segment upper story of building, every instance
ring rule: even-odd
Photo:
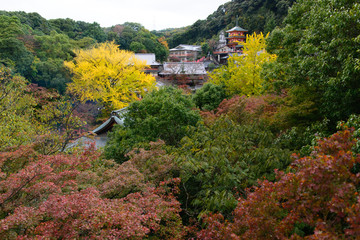
[[[201,46],[197,45],[189,45],[181,44],[176,47],[169,50],[169,61],[174,62],[183,62],[196,61],[199,56],[201,52]]]
[[[241,48],[243,47],[243,43],[246,41],[246,34],[248,31],[236,25],[235,27],[225,32],[229,33],[228,34],[227,41],[227,46],[232,49],[235,50],[237,49],[235,48]]]

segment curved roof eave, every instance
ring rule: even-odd
[[[247,32],[249,31],[238,26],[235,26],[235,27],[231,29],[226,31],[226,32],[239,31]]]

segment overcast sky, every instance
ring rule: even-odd
[[[136,22],[141,24],[150,30],[159,30],[167,28],[174,28],[187,26],[192,24],[199,19],[204,19],[216,10],[221,5],[231,0],[0,0],[0,10],[15,11],[36,12],[46,19],[65,18],[70,18],[77,21],[83,21],[91,23],[95,22],[99,23],[102,27],[108,27],[126,22]]]

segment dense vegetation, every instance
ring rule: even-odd
[[[138,23],[132,23],[128,22],[104,29],[97,23],[88,23],[81,21],[75,21],[71,19],[57,19],[47,20],[36,13],[12,12],[0,11],[0,40],[0,61],[6,66],[11,67],[31,82],[47,88],[55,88],[61,93],[65,92],[67,83],[71,82],[71,77],[64,67],[63,62],[74,60],[74,49],[81,49],[88,48],[97,43],[103,43],[107,41],[113,41],[123,50],[128,50],[138,53],[155,53],[158,61],[162,62],[166,60],[168,55],[168,42],[171,48],[179,44],[188,44],[203,43],[210,49],[214,45],[216,37],[221,30],[233,27],[238,16],[239,24],[251,32],[269,32],[281,23],[287,12],[288,7],[292,5],[293,0],[263,1],[244,1],[231,1],[221,6],[205,20],[200,20],[186,28],[150,32]],[[208,53],[207,49],[204,54]]]
[[[121,162],[127,159],[126,154],[137,145],[145,142],[161,140],[165,141],[169,145],[177,145],[182,138],[186,135],[189,126],[195,126],[200,119],[199,113],[191,109],[195,106],[189,96],[183,95],[181,90],[170,87],[166,87],[157,91],[153,91],[145,96],[141,101],[134,102],[125,110],[127,111],[124,117],[124,126],[117,126],[116,130],[111,134],[110,139],[107,144],[105,153],[106,157],[114,159]]]
[[[219,32],[222,30],[228,30],[235,26],[237,19],[239,25],[251,33],[256,32],[263,32],[267,33],[273,30],[276,26],[280,26],[287,13],[288,8],[291,7],[295,0],[233,0],[222,5],[213,13],[207,17],[207,19],[197,21],[192,25],[182,29],[170,29],[167,31],[160,31],[155,33],[163,35],[167,37],[170,48],[175,47],[180,44],[199,44],[217,37]]]
[[[138,23],[125,23],[122,25],[116,25],[108,29],[102,29],[98,23],[88,23],[80,21],[75,21],[71,19],[60,19],[46,20],[36,13],[12,12],[0,11],[0,62],[6,66],[11,68],[31,82],[43,87],[57,89],[60,93],[64,93],[66,89],[66,84],[71,81],[71,76],[63,65],[64,61],[72,61],[76,55],[74,50],[90,48],[97,43],[103,43],[107,41],[114,41],[123,50],[133,51],[139,53],[155,53],[158,61],[162,62],[167,59],[168,51],[167,43],[164,38],[160,38],[151,33]]]
[[[231,56],[228,63],[210,75],[210,82],[194,94],[170,87],[155,89],[141,85],[133,76],[142,76],[135,63],[121,65],[116,59],[132,55],[119,50],[115,42],[91,45],[100,40],[94,37],[67,34],[76,33],[72,27],[67,33],[54,31],[52,21],[33,21],[38,15],[29,15],[31,29],[23,24],[24,19],[1,14],[0,45],[1,53],[0,84],[0,236],[6,239],[203,239],[359,239],[360,233],[360,108],[358,104],[360,96],[360,4],[354,0],[298,0],[290,9],[282,27],[277,27],[267,36],[260,33],[252,35],[244,46],[245,56]],[[123,126],[114,127],[105,148],[97,150],[91,145],[67,150],[67,143],[80,135],[90,117],[79,113],[77,106],[91,112],[91,104],[81,97],[82,79],[89,79],[82,69],[93,69],[93,64],[96,70],[94,76],[107,76],[101,84],[88,81],[87,87],[104,99],[89,99],[111,110],[116,100],[127,106]],[[29,70],[24,62],[32,59],[42,64],[59,61],[73,71],[72,84],[67,85],[74,95],[62,94],[30,83],[23,76],[39,72],[36,64]],[[254,10],[265,2],[259,1],[232,1],[231,4],[253,4]],[[43,32],[25,44],[25,32]],[[124,76],[119,77],[114,62],[119,65]],[[284,3],[288,1],[266,1],[267,4]],[[122,99],[127,93],[134,97],[127,101]],[[79,47],[75,52],[65,43]],[[126,82],[126,86],[116,86],[117,81]],[[142,49],[140,41],[131,47]],[[89,62],[82,54],[89,56],[96,60]],[[97,87],[104,87],[105,91],[98,91]],[[130,24],[139,31],[140,26]],[[141,87],[133,93],[134,86]],[[142,96],[134,95],[141,90]],[[111,93],[115,87],[117,95]],[[111,53],[117,56],[112,60]]]

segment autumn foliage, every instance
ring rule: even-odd
[[[294,155],[295,160],[291,166],[290,173],[277,172],[278,182],[260,181],[259,186],[247,190],[247,198],[240,198],[237,206],[233,213],[233,221],[225,220],[220,214],[210,215],[206,220],[209,227],[198,234],[199,239],[299,239],[303,237],[310,239],[340,239],[355,238],[360,236],[360,202],[359,191],[360,175],[359,171],[360,155],[353,152],[352,149],[357,140],[353,138],[351,130],[345,130],[319,141],[312,155],[302,158],[298,158]]]
[[[144,95],[146,90],[151,90],[155,82],[155,78],[146,74],[142,71],[146,66],[144,62],[136,58],[134,53],[119,49],[117,45],[112,42],[100,44],[88,50],[80,50],[76,51],[76,56],[74,61],[64,62],[65,66],[70,70],[73,75],[73,82],[68,84],[68,90],[77,96],[82,101],[96,101],[102,104],[109,111],[126,107],[129,103],[139,99],[139,95]]]
[[[144,177],[130,161],[122,165],[99,158],[99,153],[92,148],[76,154],[41,155],[36,153],[31,146],[0,154],[1,179],[0,184],[0,236],[10,239],[48,238],[63,239],[94,238],[101,239],[136,239],[153,236],[163,239],[172,236],[176,238],[181,238],[183,229],[179,215],[180,209],[180,203],[174,197],[177,192],[178,179],[170,179],[153,184],[145,181]]]
[[[239,55],[235,54],[229,57],[227,65],[221,67],[213,71],[209,76],[212,83],[224,86],[228,95],[232,95],[239,94],[248,96],[255,95],[259,95],[263,90],[264,79],[261,76],[261,71],[264,64],[274,62],[277,56],[269,53],[265,50],[266,46],[266,40],[269,34],[265,36],[262,33],[258,34],[255,33],[251,35],[247,35],[246,42],[244,43],[243,54]]]
[[[275,120],[273,120],[275,114],[278,110],[278,105],[277,101],[281,97],[271,94],[266,94],[268,95],[254,96],[249,97],[236,95],[231,98],[227,99],[223,99],[218,106],[218,107],[211,111],[202,111],[201,114],[206,124],[209,124],[213,122],[218,118],[226,115],[234,121],[241,124],[253,122],[265,121],[269,123]]]

